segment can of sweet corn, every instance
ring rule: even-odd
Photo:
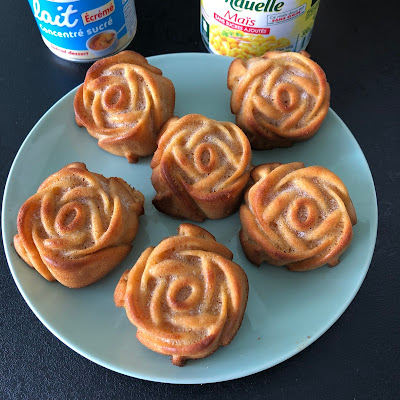
[[[212,53],[246,59],[262,55],[268,51],[275,50],[294,51],[298,52],[306,48],[310,40],[320,0],[264,0],[263,2],[242,0],[201,0],[201,33],[203,41],[208,50]]]

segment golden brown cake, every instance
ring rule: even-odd
[[[175,101],[175,91],[172,82],[163,76],[161,70],[149,64],[145,58],[139,54],[132,51],[124,51],[116,55],[95,62],[88,71],[83,85],[77,91],[74,102],[75,115],[77,124],[85,127],[91,135],[97,139],[100,147],[113,154],[126,157],[130,163],[135,163],[141,157],[150,155],[155,151],[158,135],[163,124],[166,120],[173,116]]]
[[[233,255],[226,247],[216,241],[210,233],[200,227],[190,224],[181,224],[178,230],[178,235],[162,240],[158,246],[146,248],[134,267],[123,274],[115,290],[114,301],[117,307],[124,307],[131,323],[137,327],[137,337],[139,341],[153,351],[170,356],[173,364],[183,366],[187,359],[197,359],[206,357],[222,346],[229,345],[241,325],[248,298],[248,283],[246,275],[239,265],[232,262]]]
[[[231,122],[219,122],[197,114],[189,114],[180,119],[176,117],[169,120],[163,127],[156,151],[151,162],[152,174],[151,181],[157,193],[152,203],[159,211],[178,218],[187,218],[194,221],[201,221],[207,218],[216,219],[223,218],[233,213],[239,205],[249,178],[251,166],[251,150],[249,142],[243,131]]]
[[[45,278],[50,281],[58,281],[67,287],[76,288],[87,286],[102,278],[124,259],[130,251],[138,229],[138,217],[143,214],[144,197],[140,192],[133,189],[121,178],[106,178],[101,175],[89,172],[84,163],[71,163],[45,180],[34,195],[24,202],[19,211],[17,223],[18,233],[14,238],[14,245],[17,252],[30,267],[34,268]]]
[[[277,147],[290,147],[294,141],[302,141],[310,138],[316,133],[328,112],[330,97],[330,89],[324,72],[318,64],[311,60],[309,54],[304,51],[300,53],[276,51],[271,51],[261,57],[257,57],[247,60],[236,59],[231,63],[228,73],[228,88],[232,91],[231,100],[231,112],[236,115],[236,123],[247,134],[253,149],[271,149]]]
[[[352,239],[353,226],[357,221],[356,213],[345,185],[334,173],[321,166],[304,167],[303,163],[295,162],[289,164],[271,163],[258,166],[251,173],[254,183],[245,195],[246,204],[241,206],[240,215],[242,226],[240,240],[246,256],[253,264],[258,265],[265,261],[273,265],[282,266],[286,265],[289,270],[302,271],[314,269],[326,264],[333,266],[338,265],[340,256],[348,247]]]

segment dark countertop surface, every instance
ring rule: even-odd
[[[374,255],[368,274],[356,297],[341,317],[321,338],[292,358],[268,370],[233,381],[203,385],[175,385],[150,382],[124,376],[97,365],[71,350],[48,331],[36,317],[22,298],[11,276],[3,250],[0,254],[0,399],[103,399],[126,398],[144,399],[161,398],[209,399],[214,398],[287,399],[396,399],[400,397],[400,278],[399,261],[400,191],[399,78],[400,54],[396,37],[398,21],[393,2],[335,2],[322,0],[308,51],[323,66],[332,88],[331,106],[349,127],[362,149],[370,166],[376,187],[379,210],[378,236]],[[0,148],[1,194],[14,158],[23,140],[40,117],[60,98],[82,82],[90,64],[76,64],[56,58],[43,44],[27,1],[3,2],[0,42],[1,143]],[[136,36],[128,48],[147,56],[180,52],[205,52],[199,33],[199,0],[137,2],[138,28]]]

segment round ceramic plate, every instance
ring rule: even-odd
[[[68,346],[85,357],[107,368],[130,376],[148,380],[173,383],[205,383],[223,381],[241,377],[269,368],[291,357],[309,345],[324,333],[343,313],[356,294],[366,274],[372,257],[377,231],[377,206],[373,180],[363,153],[349,130],[336,114],[330,110],[318,133],[309,141],[295,144],[292,148],[253,152],[253,164],[277,161],[284,162],[300,161],[308,165],[323,165],[342,178],[350,193],[358,215],[358,222],[354,229],[354,240],[336,268],[323,267],[309,272],[297,273],[265,264],[258,268],[248,262],[239,244],[238,235],[240,224],[238,213],[224,219],[199,223],[233,252],[235,262],[243,267],[249,279],[249,299],[242,325],[232,343],[204,359],[189,361],[183,369],[173,366],[168,357],[150,351],[135,338],[136,328],[128,321],[124,309],[114,307],[113,299],[114,289],[123,271],[133,266],[143,250],[150,245],[157,245],[164,237],[174,235],[181,221],[164,215],[155,210],[151,202],[155,193],[150,181],[150,156],[133,165],[123,158],[109,154],[97,146],[97,141],[75,124],[73,107],[74,89],[52,107],[31,131],[17,154],[7,181],[3,204],[2,217],[4,246],[12,274],[23,297],[37,316],[49,330]],[[76,161],[85,162],[89,170],[105,175],[121,177],[145,195],[145,216],[141,217],[140,228],[131,253],[115,270],[102,280],[86,288],[74,290],[53,282],[48,282],[21,260],[12,246],[18,210],[25,200],[33,194],[44,179],[67,164]],[[176,116],[182,116],[189,113],[201,113],[208,117],[222,121],[235,121],[230,112],[230,94],[226,86],[227,72],[231,58],[206,54],[173,54],[148,58],[149,62],[162,70],[164,75],[172,80],[176,89]]]

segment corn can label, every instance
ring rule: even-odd
[[[210,52],[217,54],[246,59],[256,56],[260,56],[268,51],[275,50],[294,51],[298,52],[305,49],[309,42],[319,5],[319,0],[264,0],[264,2],[241,0],[201,0],[201,32],[203,41]]]
[[[134,0],[28,0],[35,18],[44,42],[53,53],[62,58],[73,61],[93,61],[117,52],[127,46],[135,35],[137,26],[137,20]]]

